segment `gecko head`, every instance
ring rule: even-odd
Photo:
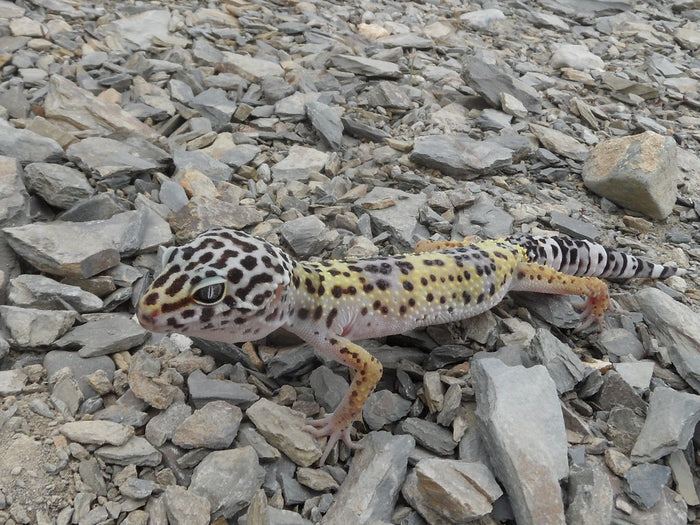
[[[286,314],[285,305],[287,287],[291,279],[293,261],[284,251],[262,240],[239,231],[217,228],[203,233],[186,245],[168,248],[163,255],[162,270],[146,291],[137,306],[137,317],[143,327],[156,332],[175,332],[211,340],[233,343],[260,339],[284,323]]]

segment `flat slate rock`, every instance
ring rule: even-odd
[[[127,350],[145,342],[150,333],[129,317],[122,315],[114,315],[94,321],[90,321],[77,327],[54,343],[61,349],[80,348],[79,353],[80,357],[86,358],[105,355]]]

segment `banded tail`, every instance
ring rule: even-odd
[[[507,238],[506,241],[521,246],[525,249],[530,261],[551,267],[565,274],[584,277],[621,278],[650,278],[661,279],[676,275],[684,275],[687,270],[674,267],[651,263],[635,256],[607,248],[599,244],[584,240],[578,240],[560,236],[549,237],[522,235],[514,235]]]

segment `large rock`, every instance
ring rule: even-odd
[[[415,141],[413,150],[409,157],[415,163],[439,170],[447,175],[465,179],[473,179],[485,174],[493,173],[497,170],[511,165],[513,157],[513,151],[494,142],[473,140],[467,134],[434,135],[418,137]]]
[[[560,481],[568,475],[567,440],[563,417],[555,385],[544,367],[538,365],[527,369],[520,366],[508,367],[496,358],[484,358],[473,361],[472,372],[477,404],[477,415],[482,431],[483,438],[498,479],[502,482],[510,499],[517,523],[530,524],[565,524],[564,509]]]
[[[637,135],[611,139],[600,144],[593,149],[583,168],[582,175],[585,186],[595,193],[610,200],[623,207],[640,212],[654,219],[663,219],[670,215],[676,200],[677,189],[676,183],[679,173],[676,157],[676,144],[672,137],[659,135],[650,131]]]
[[[49,80],[49,90],[44,103],[44,108],[47,118],[67,122],[79,130],[90,130],[105,134],[118,130],[137,133],[150,138],[157,138],[159,134],[114,103],[96,97],[64,77],[54,74]],[[43,161],[46,159],[32,159],[38,161]]]
[[[29,190],[41,196],[45,201],[53,206],[63,209],[68,209],[76,203],[93,195],[96,191],[90,184],[84,174],[76,169],[61,165],[48,163],[32,163],[25,168],[25,181]]]
[[[59,144],[53,139],[39,135],[29,130],[15,128],[4,120],[0,119],[0,154],[10,156],[25,164],[33,162],[55,162],[63,159],[63,150]]]

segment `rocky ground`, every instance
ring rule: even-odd
[[[675,524],[698,521],[700,386],[700,156],[700,5],[697,0],[653,1],[544,0],[503,3],[365,1],[93,2],[0,0],[0,316],[0,523],[81,524],[239,523],[244,524],[466,523]],[[568,298],[522,295],[509,297],[493,311],[459,324],[434,327],[364,344],[384,363],[385,374],[356,428],[365,448],[352,454],[342,447],[319,469],[322,444],[300,430],[306,418],[332,411],[348,383],[347,369],[320,361],[310,348],[281,333],[241,348],[148,334],[134,321],[133,306],[159,265],[158,247],[185,241],[214,224],[243,229],[281,245],[299,258],[357,257],[404,252],[422,238],[496,237],[515,232],[564,233],[686,268],[689,274],[658,282],[612,284],[615,298],[630,314],[608,316],[606,331],[574,332],[579,319]]]

